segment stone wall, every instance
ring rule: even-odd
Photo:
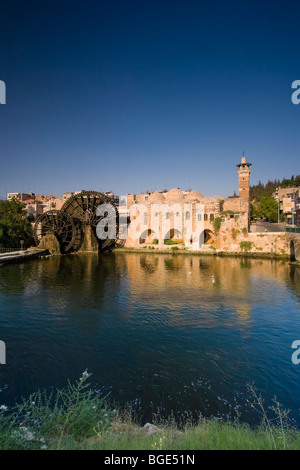
[[[295,261],[296,261],[300,262],[300,234],[286,233],[286,238],[288,243],[289,249],[289,251],[292,257],[294,254]]]
[[[294,251],[295,260],[300,262],[300,235],[283,232],[250,233],[245,230],[240,230],[237,223],[232,223],[232,231],[227,226],[227,230],[220,233],[216,239],[216,248],[222,251],[239,252],[246,251],[250,253],[265,253],[276,255],[285,255],[290,257]]]
[[[243,198],[237,197],[232,197],[224,200],[223,207],[223,211],[232,210],[230,211],[237,212],[248,212],[249,210],[249,200]]]
[[[222,222],[219,230],[214,230],[215,236],[215,241],[214,246],[217,250],[226,251],[239,251],[240,249],[239,243],[248,235],[248,213],[243,213],[234,216],[228,215],[222,218]]]

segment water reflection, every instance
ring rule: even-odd
[[[235,293],[244,297],[250,289],[249,282],[255,271],[255,279],[259,278],[264,279],[269,278],[271,282],[275,281],[278,286],[287,286],[288,277],[293,281],[290,286],[299,299],[300,277],[299,268],[284,261],[275,261],[255,259],[243,259],[211,257],[201,258],[196,256],[168,255],[139,255],[131,254],[126,259],[132,283],[140,283],[142,278],[145,285],[152,286],[155,277],[155,286],[164,289],[167,280],[168,285],[187,286],[212,288],[210,290],[217,288],[232,290],[233,285]],[[170,276],[170,271],[177,272],[179,271],[182,275]],[[146,278],[143,274],[153,275]],[[119,254],[116,256],[120,257],[123,255]]]
[[[164,408],[167,413],[173,410],[183,412],[189,410],[201,412],[206,416],[219,415],[234,417],[241,402],[243,419],[250,420],[249,411],[245,405],[245,383],[254,381],[268,401],[276,394],[281,402],[296,413],[300,388],[300,369],[292,365],[290,347],[293,340],[300,338],[299,314],[300,282],[299,268],[280,261],[207,257],[193,255],[116,253],[99,257],[95,255],[78,255],[31,261],[20,265],[8,265],[0,269],[0,332],[7,345],[7,367],[0,369],[0,389],[7,383],[8,387],[0,397],[9,402],[40,387],[64,386],[66,378],[76,379],[86,367],[93,372],[95,386],[111,391],[111,398],[121,401],[141,399],[146,415],[151,408],[150,403]]]

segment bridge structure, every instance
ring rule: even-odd
[[[49,210],[38,217],[35,223],[34,230],[34,238],[37,245],[47,247],[47,243],[51,243],[51,238],[58,243],[60,254],[68,254],[75,253],[79,251],[105,251],[113,248],[116,244],[116,239],[111,239],[99,240],[96,235],[96,230],[97,224],[108,214],[98,215],[97,208],[103,204],[109,204],[113,206],[116,212],[115,225],[116,223],[116,233],[118,236],[118,210],[116,200],[100,192],[92,191],[83,191],[70,197],[64,204],[60,210]]]

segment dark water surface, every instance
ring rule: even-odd
[[[279,261],[173,255],[117,253],[99,257],[95,255],[74,255],[0,267],[0,339],[5,341],[7,350],[7,365],[0,365],[0,404],[9,405],[39,388],[64,387],[67,379],[76,380],[86,368],[94,374],[91,378],[93,386],[121,404],[140,401],[145,419],[151,419],[151,410],[159,407],[167,416],[172,410],[176,413],[201,412],[204,416],[223,416],[235,419],[239,411],[242,419],[253,423],[255,419],[247,402],[246,383],[253,382],[269,404],[275,394],[285,408],[291,409],[293,416],[300,425],[300,366],[292,363],[292,342],[300,339],[300,269],[285,262]]]

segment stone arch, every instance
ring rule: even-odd
[[[165,240],[181,240],[183,239],[182,232],[180,230],[173,228],[172,228],[165,234],[164,239]]]
[[[215,239],[214,233],[210,230],[209,229],[205,229],[204,232],[204,243],[212,243]]]
[[[149,229],[146,229],[141,235],[139,239],[139,244],[152,244],[152,243],[155,238],[158,239],[158,237],[153,230]]]

